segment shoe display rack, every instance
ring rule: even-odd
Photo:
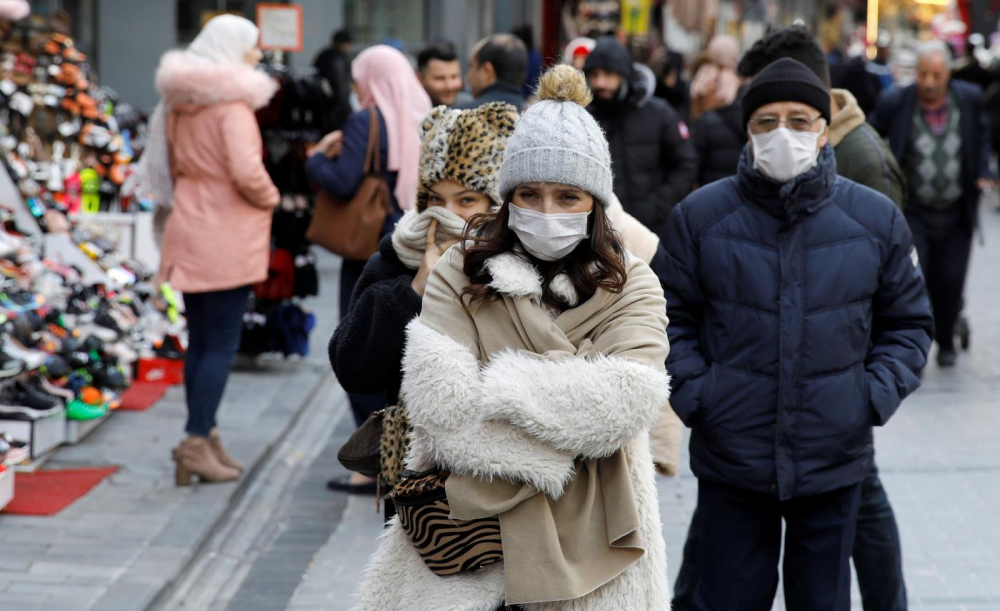
[[[0,23],[0,207],[0,451],[12,447],[0,470],[0,506],[4,505],[4,491],[16,471],[36,471],[61,445],[79,443],[111,417],[132,381],[183,356],[183,321],[179,314],[179,299],[167,285],[157,285],[153,273],[159,261],[152,237],[151,202],[121,197],[122,187],[140,150],[144,127],[141,115],[119,101],[115,92],[98,84],[85,55],[78,51],[69,37],[53,28],[46,18],[37,15],[16,24]]]

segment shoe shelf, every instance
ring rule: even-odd
[[[66,409],[62,409],[51,415],[33,420],[0,420],[0,429],[16,439],[20,439],[28,442],[30,464],[17,466],[17,470],[34,470],[29,468],[63,443],[66,437]]]
[[[14,498],[14,487],[15,471],[11,468],[3,468],[0,472],[0,511]]]
[[[77,444],[109,418],[113,411],[109,409],[102,417],[89,420],[66,420],[65,439],[65,443],[69,445],[73,445]]]

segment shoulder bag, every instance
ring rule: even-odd
[[[381,155],[379,118],[376,109],[369,109],[369,136],[363,172],[365,177],[349,202],[341,202],[325,191],[320,191],[316,197],[314,213],[306,234],[307,240],[347,259],[364,261],[376,252],[380,235],[386,218],[391,210],[391,196],[387,182],[381,175]]]

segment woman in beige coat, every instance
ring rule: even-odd
[[[215,416],[225,388],[233,355],[237,350],[249,294],[249,286],[267,278],[272,210],[279,202],[279,193],[263,166],[261,138],[254,111],[265,105],[277,89],[273,79],[254,69],[261,58],[256,25],[240,17],[225,15],[212,19],[185,51],[170,51],[162,58],[155,82],[164,99],[152,123],[165,131],[173,201],[163,240],[160,278],[183,293],[190,340],[184,369],[188,408],[187,437],[173,452],[177,485],[187,485],[194,474],[206,482],[238,479],[243,468],[225,453],[215,429]]]
[[[560,65],[541,78],[537,103],[524,113],[508,142],[500,172],[500,193],[505,201],[498,211],[473,220],[465,244],[449,249],[433,270],[425,290],[420,317],[408,325],[402,394],[413,428],[408,467],[416,472],[436,468],[449,472],[446,487],[451,519],[464,520],[499,517],[503,561],[441,578],[424,564],[399,521],[394,520],[367,568],[356,607],[359,611],[485,611],[508,606],[534,611],[572,611],[665,610],[669,608],[666,562],[648,434],[669,397],[665,304],[658,279],[646,264],[625,250],[604,209],[613,197],[608,145],[600,129],[584,108],[590,97],[582,72]]]

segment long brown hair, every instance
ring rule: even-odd
[[[575,289],[581,303],[591,298],[600,288],[616,294],[622,291],[627,279],[624,257],[625,250],[620,237],[611,225],[601,205],[595,201],[594,213],[588,221],[589,239],[582,242],[566,257],[554,262],[542,261],[525,252],[521,255],[535,265],[542,276],[542,302],[562,308],[570,308],[570,304],[551,290],[551,281],[561,273],[565,273]],[[485,264],[488,260],[499,254],[513,251],[518,241],[516,235],[508,226],[511,199],[509,195],[499,210],[477,215],[471,218],[465,228],[462,242],[463,270],[471,281],[462,294],[470,297],[470,304],[499,298],[497,291],[489,286],[493,279]]]

